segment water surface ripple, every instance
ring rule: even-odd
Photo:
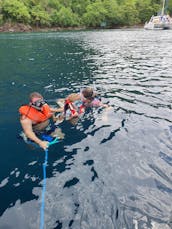
[[[124,229],[170,229],[172,225],[172,122],[171,108],[172,88],[172,55],[171,51],[172,43],[172,31],[146,31],[141,30],[119,30],[72,32],[50,33],[0,34],[0,65],[1,73],[0,82],[1,108],[0,133],[2,142],[1,147],[1,157],[0,192],[1,198],[0,215],[0,228],[34,229],[39,228],[41,197],[42,183],[42,164],[44,160],[44,153],[39,149],[32,150],[15,137],[21,129],[18,120],[17,109],[22,103],[26,103],[28,94],[32,91],[40,91],[50,103],[54,103],[55,99],[65,96],[70,93],[79,91],[82,86],[91,85],[100,93],[103,102],[111,104],[112,108],[108,110],[98,109],[88,110],[75,126],[67,122],[61,123],[60,127],[65,134],[65,139],[57,145],[50,148],[47,170],[47,187],[45,201],[45,228],[64,229],[70,228],[77,229],[109,229],[113,228]]]

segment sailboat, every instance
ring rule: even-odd
[[[161,12],[161,14],[156,16],[153,15],[149,21],[150,22],[146,22],[144,26],[144,29],[152,30],[157,29],[172,29],[172,18],[167,14],[165,14],[165,4],[166,0],[163,0],[163,4]]]

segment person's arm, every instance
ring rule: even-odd
[[[63,111],[64,113],[64,108],[63,107],[57,108],[53,108],[51,107],[50,109],[53,114],[52,115],[52,119],[54,123],[58,121],[62,122],[64,120],[64,116]],[[55,113],[61,113],[61,114],[57,116]]]
[[[110,106],[107,104],[102,103],[102,101],[100,99],[96,98],[92,101],[92,106],[95,107],[109,108]]]
[[[75,102],[76,101],[81,100],[81,98],[80,94],[76,93],[71,93],[73,94],[68,95],[66,99],[67,99],[71,102]]]
[[[106,108],[110,108],[112,107],[107,104],[105,104],[101,102],[100,105],[101,107]]]
[[[36,143],[42,148],[45,150],[48,146],[49,142],[47,141],[43,141],[37,137],[33,131],[32,126],[32,121],[30,119],[26,118],[22,119],[20,119],[20,122],[22,126],[24,132],[28,138],[32,140]]]
[[[53,108],[51,107],[50,109],[52,113],[61,112],[63,112],[64,109],[62,108]]]

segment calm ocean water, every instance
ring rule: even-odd
[[[77,92],[86,85],[94,87],[100,94],[103,102],[108,103],[112,106],[111,110],[94,109],[86,112],[76,126],[64,121],[59,126],[65,134],[65,139],[57,145],[53,145],[49,150],[49,154],[47,170],[47,186],[45,200],[45,228],[50,229],[166,229],[172,228],[172,94],[172,31],[147,31],[141,30],[117,30],[47,33],[0,34],[0,132],[1,146],[0,175],[0,229],[34,229],[39,228],[40,220],[41,195],[43,182],[42,165],[44,158],[44,152],[40,149],[32,149],[16,137],[21,130],[19,122],[18,107],[28,102],[28,96],[30,92],[35,91],[42,93],[49,103],[54,104],[55,99],[64,97],[72,92]]]

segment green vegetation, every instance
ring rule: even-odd
[[[0,25],[7,22],[28,24],[32,26],[43,27],[49,26],[70,27],[84,26],[91,27],[99,27],[102,25],[109,27],[121,26],[126,25],[133,25],[143,23],[149,19],[152,15],[156,15],[162,6],[162,0],[143,0],[145,1],[137,0],[0,0]],[[166,10],[170,15],[172,12],[172,0],[166,0]]]

